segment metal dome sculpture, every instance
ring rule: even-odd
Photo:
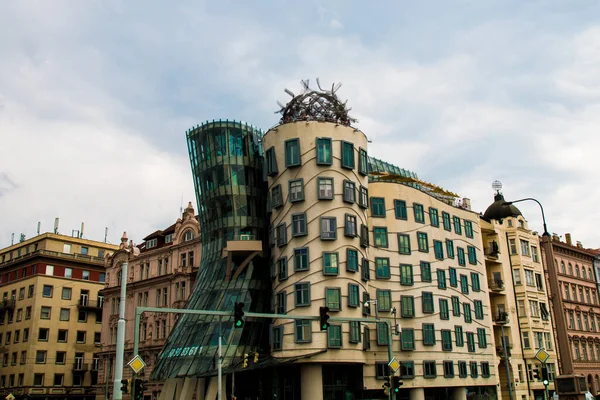
[[[275,112],[282,114],[281,124],[298,121],[318,121],[331,122],[349,126],[352,123],[359,122],[347,114],[351,109],[346,106],[347,100],[342,103],[337,96],[336,93],[342,85],[342,83],[332,84],[331,90],[325,90],[321,86],[318,78],[316,79],[318,90],[314,90],[310,88],[308,79],[301,81],[303,91],[301,95],[296,95],[286,88],[285,92],[292,97],[291,101],[284,105],[277,101],[281,109]]]

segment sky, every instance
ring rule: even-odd
[[[422,178],[471,199],[474,211],[483,212],[493,200],[492,181],[501,180],[506,200],[535,196],[544,206],[549,231],[564,236],[568,231],[587,248],[600,248],[595,228],[600,222],[596,205],[600,195],[600,156],[600,19],[600,3],[593,1],[480,0],[396,1],[307,0],[303,1],[161,1],[0,1],[0,148],[0,248],[10,245],[11,233],[33,237],[40,221],[42,232],[52,231],[55,217],[60,217],[59,232],[69,235],[85,221],[84,238],[102,241],[108,228],[107,242],[118,243],[124,230],[137,243],[153,231],[167,227],[178,218],[181,205],[196,204],[185,137],[186,130],[205,121],[222,118],[241,120],[267,130],[279,122],[277,101],[290,101],[284,89],[300,92],[300,80],[320,78],[321,83],[343,82],[337,95],[347,100],[358,127],[370,138],[369,154],[415,172]],[[533,230],[541,230],[541,214],[536,203],[518,205]]]

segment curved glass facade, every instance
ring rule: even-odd
[[[227,259],[223,253],[228,241],[252,238],[261,242],[265,236],[266,184],[263,177],[263,153],[261,145],[262,131],[248,124],[236,121],[220,120],[207,123],[187,131],[187,140],[198,206],[202,239],[202,255],[195,286],[190,296],[187,309],[196,309],[233,311],[235,302],[245,302],[245,310],[261,312],[268,310],[270,284],[267,264],[262,257],[255,257],[236,279],[226,280],[226,269]],[[219,328],[222,332],[223,356],[223,369],[235,368],[243,354],[254,351],[259,348],[268,348],[268,322],[247,320],[242,328],[232,329],[233,318],[220,317],[196,315],[182,315],[171,333],[154,369],[152,379],[162,380],[175,377],[215,375],[216,368]],[[233,269],[242,264],[247,254],[232,257]]]

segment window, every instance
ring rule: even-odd
[[[352,249],[347,249],[346,270],[352,272],[357,272],[358,270],[358,253],[356,250]]]
[[[463,347],[464,345],[464,337],[463,330],[461,326],[455,326],[455,338],[456,346],[459,347]]]
[[[53,286],[49,285],[43,285],[43,289],[42,296],[45,297],[52,297],[53,291]]]
[[[333,178],[318,178],[318,199],[333,199],[334,197],[334,189],[333,182],[334,182]]]
[[[387,325],[386,323],[377,323],[376,327],[377,345],[383,346],[384,345],[388,345],[389,341]]]
[[[421,223],[425,223],[424,209],[422,204],[413,203],[413,207],[415,222]]]
[[[307,234],[307,226],[306,213],[299,213],[295,214],[292,214],[292,236],[294,237],[303,236]]]
[[[433,240],[434,250],[435,258],[439,260],[443,260],[444,259],[444,255],[442,242],[437,240]]]
[[[458,286],[457,279],[457,273],[455,268],[451,267],[449,267],[448,272],[449,272],[449,276],[450,286],[452,287],[456,287]]]
[[[310,282],[301,282],[294,285],[295,297],[295,306],[310,306]]]
[[[368,226],[363,224],[361,224],[360,244],[362,246],[360,247],[365,247],[365,248],[369,246],[369,237]]]
[[[438,210],[434,208],[430,207],[429,206],[429,211],[430,225],[433,227],[439,227],[439,219]]]
[[[463,303],[463,309],[464,319],[465,323],[470,323],[472,322],[472,318],[471,307],[470,303]]]
[[[345,214],[345,221],[344,232],[345,236],[352,237],[356,237],[357,235],[357,219],[355,215]]]
[[[272,207],[276,209],[283,206],[283,203],[282,188],[280,184],[273,186],[271,195]]]
[[[465,253],[463,248],[459,247],[457,247],[457,252],[458,264],[461,266],[465,266],[466,264],[465,257]]]
[[[372,217],[385,217],[386,215],[385,200],[384,198],[376,197],[372,197],[371,200],[371,213]]]
[[[330,311],[340,311],[341,309],[341,289],[339,288],[326,288],[326,304],[328,308],[329,306]]]
[[[400,267],[400,281],[401,285],[413,285],[414,281],[413,276],[413,266],[409,264],[401,264]]]
[[[375,363],[376,373],[376,379],[385,380],[389,379],[390,371],[388,366],[387,363],[383,362],[377,362]]]
[[[38,341],[48,341],[49,333],[49,329],[47,328],[39,328],[38,335]]]
[[[295,139],[285,140],[285,166],[288,167],[298,166],[301,165],[300,148],[299,139]]]
[[[442,329],[441,331],[442,345],[442,350],[445,351],[452,351],[452,343],[451,330],[446,330]]]
[[[518,269],[513,269],[513,278],[515,285],[520,285],[522,284],[520,270]]]
[[[431,267],[430,263],[425,261],[421,261],[420,263],[421,277],[421,281],[424,282],[430,282],[432,281],[431,272]]]
[[[407,220],[407,210],[406,203],[404,200],[400,200],[396,199],[395,201],[394,199],[394,205],[395,215],[396,219]]]
[[[86,341],[86,331],[77,331],[76,336],[76,342],[79,343],[85,343]]]
[[[434,311],[433,294],[430,292],[422,292],[422,312],[425,313],[433,313]]]
[[[533,317],[540,318],[539,305],[538,301],[531,300],[529,301],[530,307],[530,315]]]
[[[469,263],[473,265],[476,265],[477,263],[477,258],[476,251],[475,247],[471,246],[467,246]]]
[[[475,344],[474,333],[472,332],[468,332],[466,333],[467,341],[467,347],[469,352],[475,352]]]
[[[451,231],[451,227],[450,216],[447,212],[442,212],[443,225],[445,230],[447,231]]]
[[[485,378],[489,378],[491,375],[490,376],[490,371],[489,362],[481,362],[481,377]]]
[[[287,259],[286,257],[282,257],[277,260],[277,262],[278,278],[280,282],[286,280],[288,277],[288,272]]]
[[[367,258],[363,258],[362,260],[361,271],[361,277],[363,281],[369,281],[370,279],[370,268],[369,261]]]
[[[520,241],[521,249],[521,254],[524,256],[530,256],[530,251],[529,242],[521,239]]]
[[[478,273],[471,273],[472,290],[475,292],[479,292],[480,290],[480,279]]]
[[[453,218],[454,230],[456,234],[461,235],[462,235],[461,221],[459,217],[455,216]]]
[[[51,276],[55,275],[54,274],[54,266],[50,265],[46,265],[46,275]],[[68,251],[64,251],[62,252],[69,253],[70,253],[70,245],[66,245],[65,246],[66,249],[66,246],[69,246],[69,250]]]
[[[64,287],[63,286],[62,291],[61,299],[70,300],[72,295],[72,289],[68,287]]]
[[[461,314],[460,305],[460,301],[458,296],[452,296],[451,298],[452,304],[452,308],[453,316],[460,316]]]
[[[47,351],[43,350],[38,350],[36,353],[36,359],[35,363],[38,364],[44,364],[46,363]]]
[[[58,331],[57,342],[67,342],[68,338],[68,331],[59,329]]]
[[[469,294],[469,290],[468,279],[466,275],[460,275],[461,288],[461,292],[464,294]]]
[[[454,248],[454,244],[452,240],[446,239],[445,243],[446,245],[446,249],[447,257],[453,259],[454,259],[455,255]]]
[[[464,220],[465,235],[469,238],[473,238],[474,236],[473,231],[472,222],[467,220]]]
[[[525,274],[526,285],[529,286],[535,286],[534,273],[532,270],[528,270],[526,269],[524,270]]]
[[[479,348],[486,348],[487,346],[487,342],[485,329],[483,328],[477,328],[477,332],[478,344]]]
[[[342,160],[341,164],[342,168],[352,169],[355,167],[354,154],[354,147],[352,143],[343,141],[342,144]]]
[[[282,348],[283,328],[283,326],[279,326],[277,327],[273,327],[272,332],[272,350],[281,350]]]
[[[303,179],[296,179],[294,180],[290,180],[288,184],[289,188],[289,201],[293,203],[294,202],[304,201],[304,183]]]
[[[285,314],[287,311],[287,295],[285,291],[281,291],[276,294],[276,313],[279,314]]]
[[[398,242],[399,250],[398,250],[400,254],[411,254],[410,242],[410,238],[409,235],[405,234],[398,234]]]
[[[294,271],[307,271],[309,268],[309,252],[308,248],[295,248],[294,251]]]
[[[342,344],[342,336],[341,325],[330,325],[327,331],[328,335],[328,347],[331,348],[341,348]]]
[[[273,176],[277,174],[278,172],[276,156],[274,147],[270,147],[266,152],[266,165],[267,175],[269,176]]]
[[[359,307],[359,286],[356,284],[350,284],[352,283],[348,284],[348,307]]]
[[[51,307],[46,306],[42,306],[41,308],[40,315],[40,319],[50,319],[51,311]]]
[[[434,361],[423,361],[423,374],[424,378],[434,378],[437,376],[436,367],[436,362]]]
[[[390,277],[390,273],[389,258],[385,258],[377,257],[375,258],[376,274],[376,278],[381,279],[389,279]]]
[[[321,231],[321,235],[320,233],[321,240],[336,240],[336,217],[321,217],[320,219]]]
[[[378,311],[384,311],[382,312],[390,311],[391,309],[391,291],[389,290],[377,290],[377,307]]]
[[[356,186],[354,182],[348,180],[344,180],[343,185],[344,183],[343,196],[343,201],[348,203],[352,203],[352,204],[356,202]]]
[[[424,323],[423,325],[422,323],[423,341],[423,345],[427,346],[431,346],[435,345],[436,342],[435,337],[435,331],[434,324],[432,324]]]
[[[446,299],[439,299],[440,315],[440,319],[443,320],[449,320],[449,309],[448,300]]]
[[[483,305],[482,301],[478,300],[474,300],[475,318],[480,320],[484,318]]]
[[[478,371],[477,362],[475,361],[471,361],[470,364],[471,377],[476,378],[478,377]]]
[[[277,232],[277,246],[280,247],[285,246],[287,243],[287,228],[285,223],[280,223],[282,224],[278,224],[276,228]]]
[[[428,242],[428,238],[427,233],[423,232],[417,232],[418,250],[421,252],[427,252],[429,251]]]
[[[401,332],[401,350],[404,351],[408,351],[415,350],[414,328],[403,328]]]
[[[438,269],[437,272],[438,288],[441,289],[446,289],[446,271]]]
[[[34,375],[34,379],[33,386],[43,386],[44,384],[44,374],[35,373]]]
[[[25,312],[25,320],[27,320],[31,319],[32,310],[32,306],[27,306]]]
[[[359,166],[358,170],[361,175],[366,176],[368,173],[368,162],[367,151],[361,148],[359,151]]]
[[[385,227],[374,227],[373,230],[374,242],[374,246],[376,247],[383,248],[387,248],[388,246],[388,237],[387,228]]]
[[[403,296],[405,295],[401,296],[401,317],[404,318],[412,318],[415,316],[414,297],[412,296]]]
[[[89,280],[90,278],[90,271],[86,270],[83,270],[82,273],[82,280]]]
[[[350,321],[349,323],[350,327],[349,332],[349,342],[352,343],[360,343],[361,339],[360,322],[356,321]]]
[[[31,298],[34,296],[34,285],[29,285],[28,288],[28,296],[26,297]]]
[[[323,275],[338,275],[339,273],[338,253],[330,252],[322,252]]]
[[[449,378],[453,378],[454,376],[454,363],[451,361],[445,361],[443,362],[444,372],[444,377]]]
[[[460,361],[458,362],[459,372],[459,377],[461,378],[465,378],[468,376],[467,369],[467,363],[464,361]]]
[[[317,155],[317,159],[316,161],[318,165],[332,165],[332,145],[331,138],[317,138],[316,143]]]
[[[311,337],[311,325],[312,321],[308,320],[295,320],[295,343],[306,343],[311,342],[312,338]]]
[[[368,189],[365,187],[361,185],[359,191],[359,206],[363,208],[368,208]]]

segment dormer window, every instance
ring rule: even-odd
[[[149,249],[157,246],[157,239],[151,239],[146,242],[146,248]]]
[[[186,242],[191,240],[194,239],[194,232],[190,230],[189,230],[185,232],[183,236],[183,242]]]
[[[165,236],[165,243],[171,243],[173,240],[173,234],[169,234]]]

